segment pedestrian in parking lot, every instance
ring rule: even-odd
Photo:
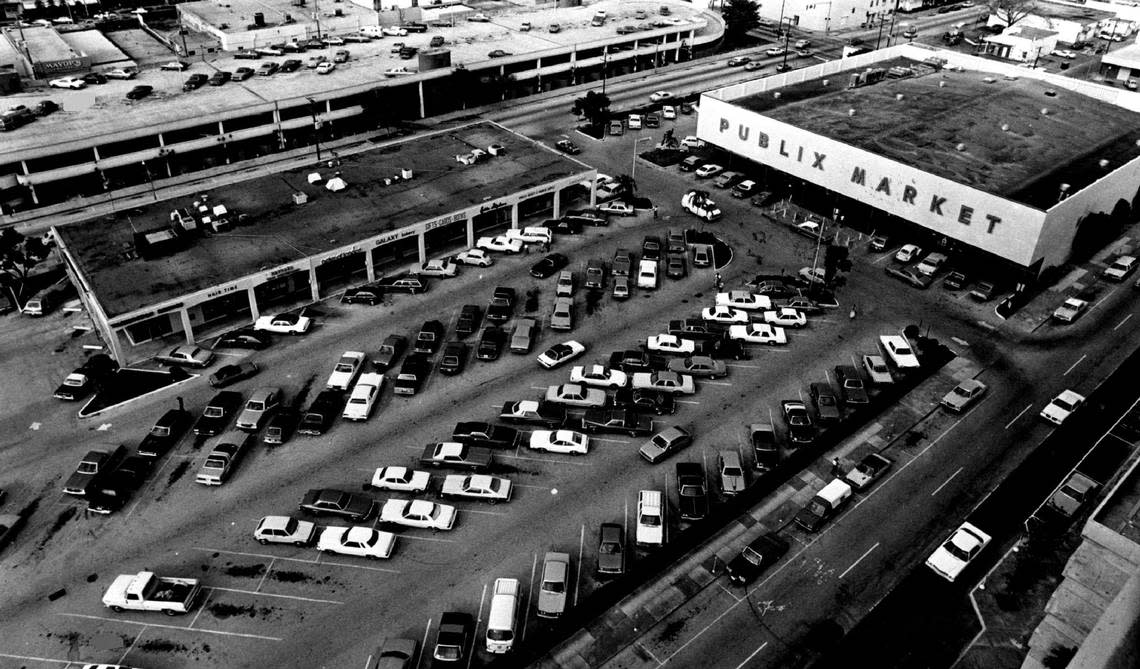
[[[653,218],[654,220],[658,219],[658,206],[654,205],[652,209]]]
[[[831,476],[837,478],[842,474],[842,470],[840,464],[839,458],[833,458],[831,462]]]

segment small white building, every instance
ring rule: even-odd
[[[777,2],[764,2],[760,4],[759,12],[761,17],[774,23],[785,22],[801,29],[826,33],[833,31],[854,29],[867,25],[891,14],[895,8],[895,0],[782,0]]]
[[[1057,41],[1066,44],[1091,41],[1103,27],[1116,19],[1112,12],[1080,6],[1050,2],[1036,2],[1031,13],[1015,23],[1013,28],[1028,27],[1056,32],[1058,36]],[[987,26],[1004,26],[1006,22],[996,14],[991,14],[987,20]]]
[[[1106,82],[1120,81],[1126,83],[1140,81],[1140,38],[1137,42],[1105,53],[1101,58],[1100,73],[1104,78]],[[1130,84],[1129,89],[1137,84]]]
[[[1048,30],[1018,25],[1001,34],[984,37],[985,47],[985,53],[1009,60],[1034,64],[1038,58],[1051,54],[1058,46],[1058,33]]]

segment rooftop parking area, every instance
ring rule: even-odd
[[[1059,182],[1069,183],[1073,194],[1105,173],[1097,164],[1102,159],[1109,160],[1109,170],[1139,156],[1140,114],[1029,78],[1013,79],[978,71],[943,71],[897,79],[885,79],[873,85],[847,89],[848,75],[830,77],[826,87],[822,78],[779,89],[779,99],[770,92],[734,100],[735,104],[789,124],[894,160],[900,163],[1044,210],[1057,201]],[[919,66],[915,61],[899,58],[880,63],[882,68]]]
[[[589,169],[585,166],[490,123],[477,123],[398,143],[343,159],[337,170],[349,186],[336,194],[325,189],[323,182],[310,186],[305,177],[314,170],[331,179],[334,171],[323,167],[293,170],[209,191],[209,201],[249,215],[250,223],[225,233],[202,238],[178,254],[154,260],[129,259],[134,230],[150,230],[167,225],[172,208],[190,206],[192,198],[160,202],[119,220],[99,219],[57,229],[110,317],[324,252],[344,247],[373,236],[480,204],[500,195],[523,190]],[[460,165],[454,156],[495,143],[506,146],[506,153],[473,165]],[[413,169],[414,179],[385,186],[382,179],[400,174],[402,169]],[[291,195],[304,191],[309,197],[307,204],[295,205]]]

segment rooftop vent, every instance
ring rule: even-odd
[[[967,149],[965,143],[958,143],[955,147],[956,151],[963,152]]]
[[[946,82],[944,81],[939,81],[939,88],[945,88],[946,84]]]
[[[821,83],[823,87],[827,87],[829,84],[829,80],[827,79],[823,79],[821,82]]]

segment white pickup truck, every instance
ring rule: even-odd
[[[186,613],[194,608],[200,598],[202,588],[198,579],[161,577],[152,572],[143,571],[136,574],[126,574],[117,576],[105,593],[102,600],[104,605],[116,612],[127,610],[150,611],[160,611],[171,616]]]

